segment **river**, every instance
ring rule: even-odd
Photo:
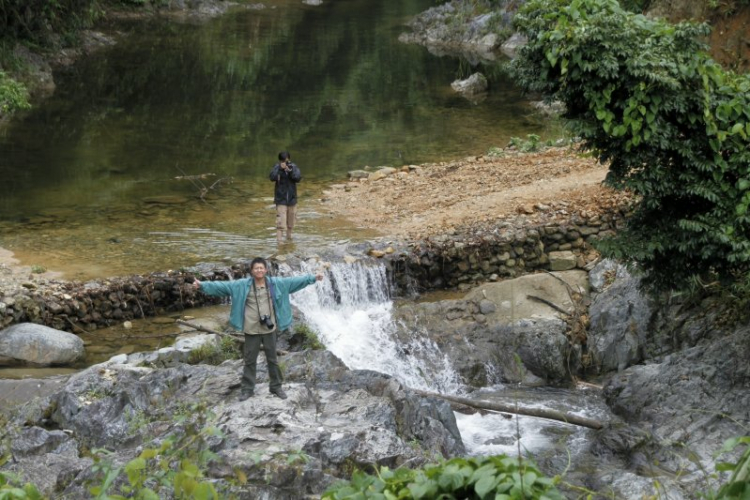
[[[433,5],[432,0],[327,2],[318,7],[282,0],[258,9],[241,9],[203,23],[180,23],[158,20],[122,22],[113,28],[124,33],[114,47],[95,53],[56,75],[56,93],[4,129],[0,136],[0,247],[10,249],[23,264],[59,271],[67,278],[80,280],[185,267],[201,262],[220,263],[275,252],[272,186],[267,177],[279,151],[288,149],[303,171],[296,249],[312,252],[342,242],[373,237],[374,232],[329,215],[319,196],[327,184],[345,179],[347,171],[368,166],[396,166],[460,158],[506,144],[511,137],[534,133],[545,136],[550,126],[538,117],[496,63],[473,67],[461,58],[432,56],[425,48],[396,41],[408,18]],[[478,70],[485,72],[491,87],[486,100],[477,105],[453,93],[450,82]],[[177,178],[210,174],[195,180]],[[201,187],[209,190],[201,200]]]

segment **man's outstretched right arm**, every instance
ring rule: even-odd
[[[195,278],[193,286],[197,289],[208,295],[217,296],[228,296],[231,294],[231,290],[229,282],[219,281],[214,281],[202,282]]]

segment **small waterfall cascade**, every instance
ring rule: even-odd
[[[394,318],[394,307],[385,266],[375,265],[336,263],[327,268],[326,279],[291,295],[292,303],[301,310],[310,326],[317,331],[322,343],[351,369],[368,369],[391,375],[408,387],[446,394],[459,394],[467,392],[452,364],[427,334],[399,324]],[[561,423],[529,417],[518,416],[511,419],[496,413],[467,415],[456,413],[457,424],[468,452],[473,455],[510,454],[534,454],[554,449],[561,435],[572,433],[567,442],[573,449],[580,448],[586,431],[572,428]],[[524,391],[518,396],[524,405],[551,408],[549,402],[558,398],[555,393],[537,394],[533,389]],[[507,400],[508,387],[497,386],[481,391],[485,398]],[[314,273],[316,269],[313,265],[303,265],[303,272]],[[590,406],[582,402],[569,407],[568,411]]]
[[[447,358],[425,334],[401,329],[393,318],[394,305],[390,295],[391,288],[384,265],[375,265],[335,263],[328,268],[325,280],[292,295],[292,303],[301,310],[309,324],[318,332],[321,341],[351,369],[368,369],[391,375],[407,386],[418,389],[447,393],[456,393],[462,390],[458,375]],[[314,272],[311,267],[304,271]]]

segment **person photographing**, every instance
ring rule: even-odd
[[[269,176],[270,180],[275,183],[274,196],[274,202],[276,206],[276,219],[277,243],[283,242],[284,232],[286,230],[286,239],[291,241],[293,229],[295,225],[297,212],[297,191],[296,186],[302,179],[301,172],[298,166],[291,161],[290,153],[286,151],[281,151],[278,156],[279,162],[274,165]]]
[[[251,277],[229,281],[202,282],[195,278],[193,286],[207,295],[218,296],[227,296],[231,298],[230,323],[238,332],[244,333],[243,357],[244,365],[241,383],[240,402],[255,395],[257,359],[262,344],[268,367],[270,393],[282,399],[288,399],[282,388],[282,375],[278,364],[276,346],[278,332],[288,330],[293,323],[290,295],[324,278],[322,272],[290,277],[268,277],[266,261],[261,258],[255,258],[251,263]]]

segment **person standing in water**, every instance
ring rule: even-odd
[[[284,232],[286,230],[286,238],[288,241],[292,239],[292,233],[296,222],[297,206],[297,185],[302,179],[301,172],[298,166],[291,161],[290,153],[286,151],[281,151],[278,156],[279,162],[274,165],[269,176],[270,180],[275,183],[274,196],[274,202],[276,206],[276,234],[278,243],[283,242]]]

